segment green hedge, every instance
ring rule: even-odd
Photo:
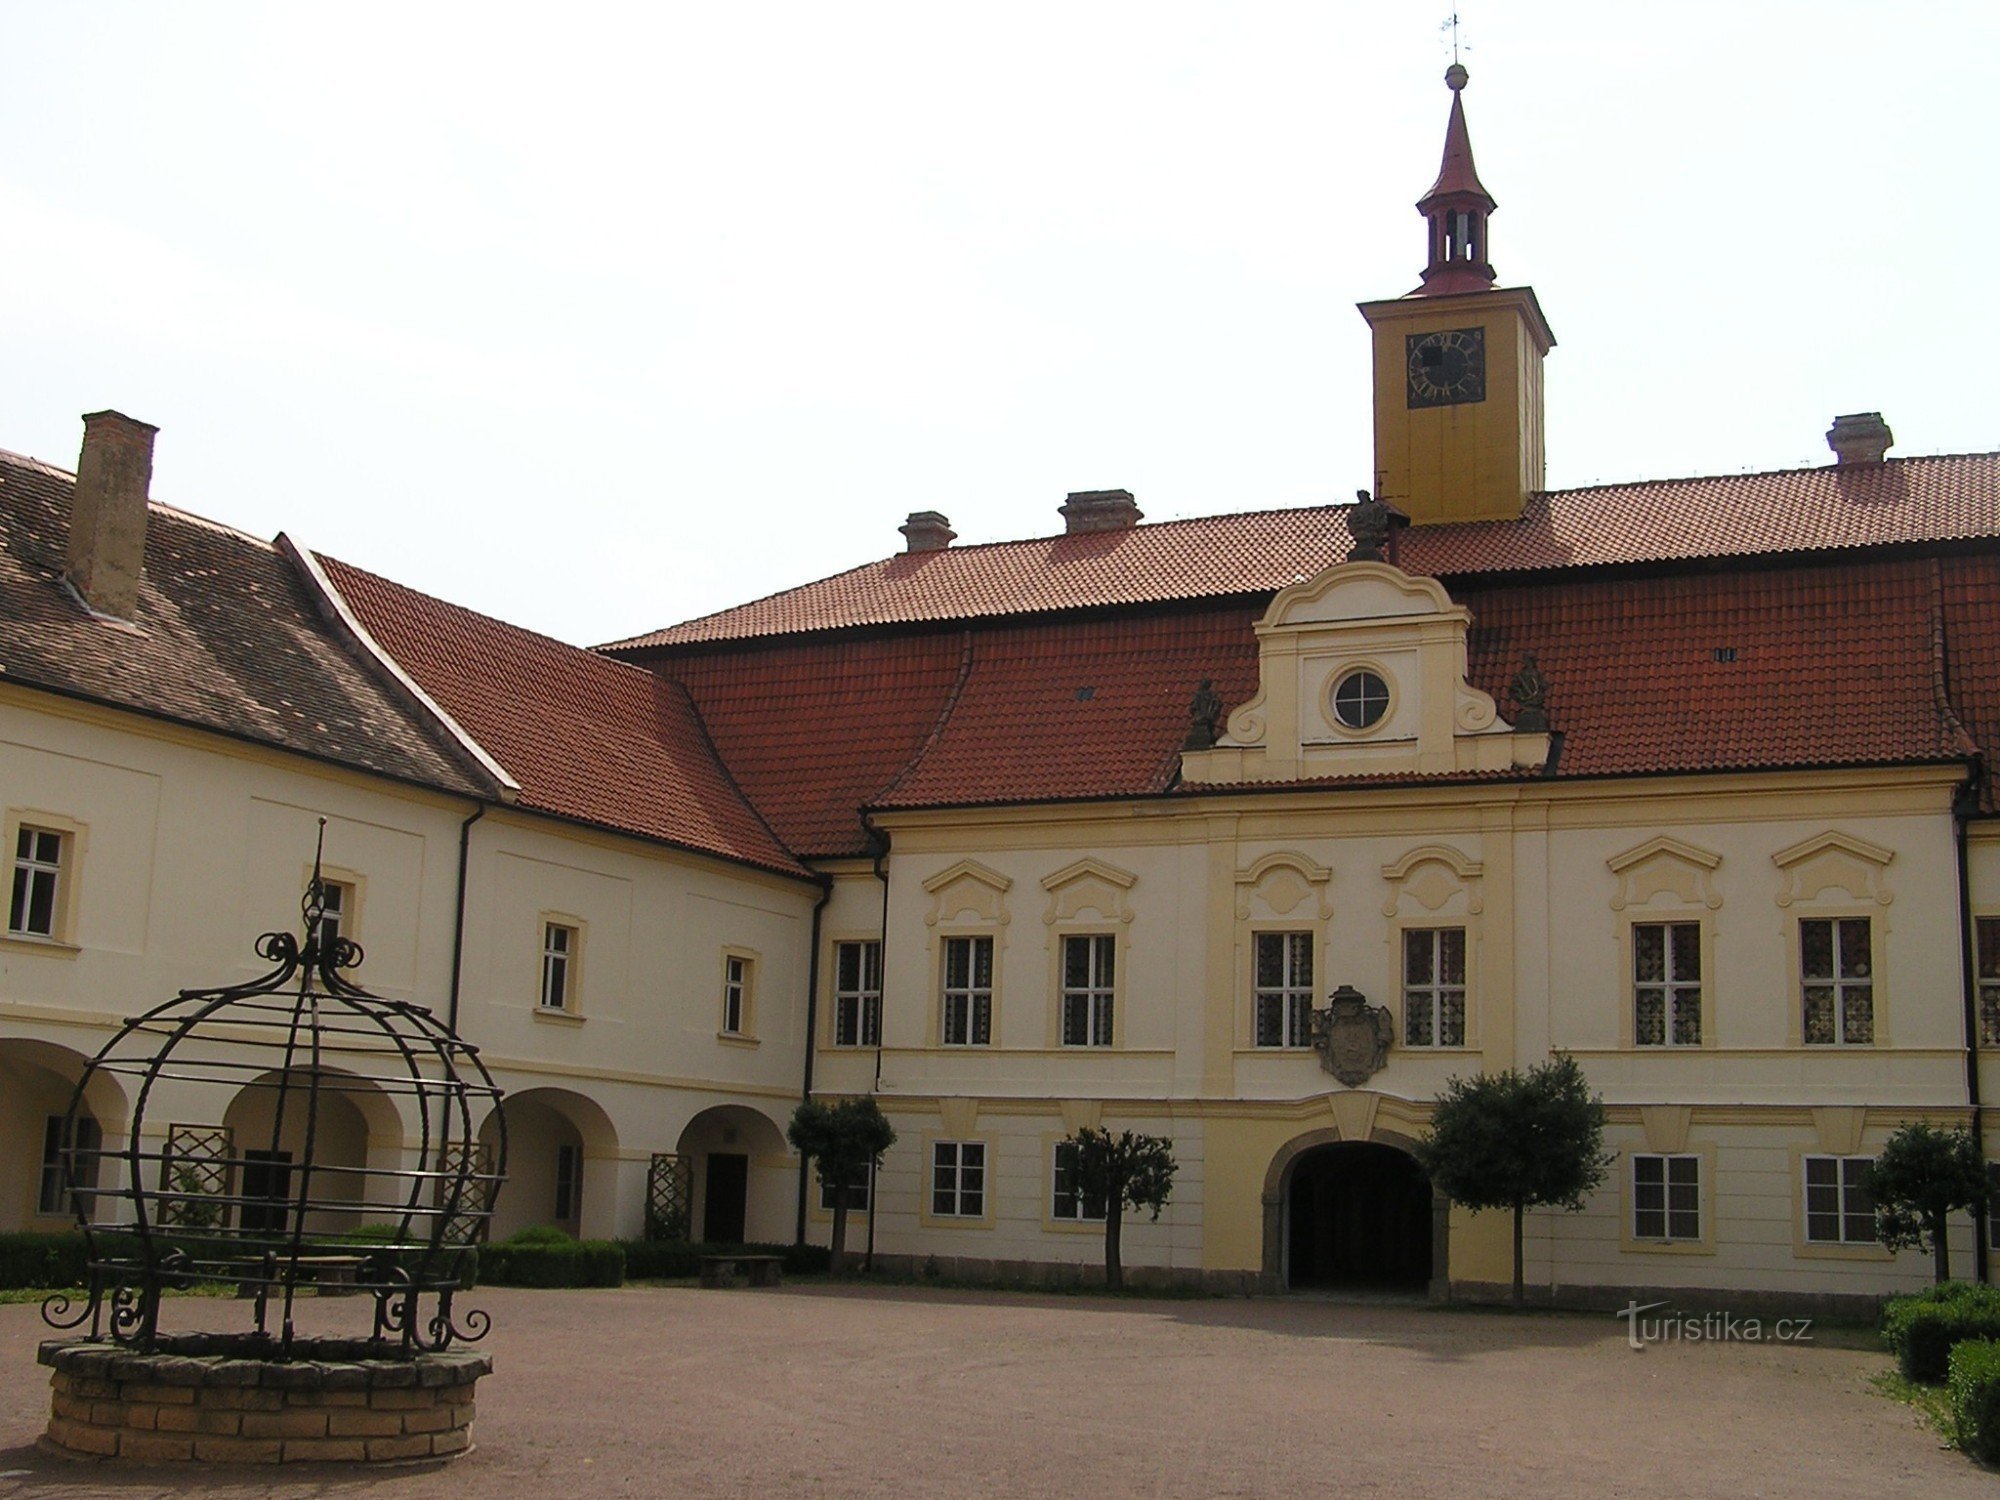
[[[2000,1288],[1962,1282],[1948,1282],[1919,1293],[1891,1299],[1885,1306],[1880,1327],[1885,1341],[1896,1357],[1900,1371],[1908,1380],[1930,1384],[1942,1383],[1948,1378],[1950,1353],[1956,1345],[1973,1340],[2000,1339]]]
[[[824,1273],[830,1264],[830,1252],[826,1247],[813,1245],[737,1244],[648,1240],[621,1241],[625,1254],[625,1274],[633,1279],[680,1279],[698,1276],[702,1256],[721,1254],[776,1254],[783,1257],[783,1271],[792,1274]]]
[[[544,1288],[615,1287],[623,1284],[626,1268],[625,1247],[614,1241],[576,1241],[553,1229],[529,1229],[498,1243],[485,1245],[479,1250],[478,1277],[484,1284]]]
[[[2000,1343],[1992,1340],[1969,1340],[1953,1346],[1948,1359],[1948,1397],[1957,1445],[1985,1463],[2000,1461]]]
[[[35,1233],[24,1232],[0,1234],[0,1289],[41,1288],[64,1288],[84,1285],[87,1280],[87,1242],[79,1231]]]

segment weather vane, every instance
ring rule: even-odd
[[[1460,40],[1459,35],[1460,19],[1458,13],[1454,10],[1439,27],[1441,33],[1449,31],[1451,37],[1452,59],[1454,66],[1460,63]]]

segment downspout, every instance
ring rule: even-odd
[[[455,1034],[458,1027],[463,954],[470,832],[473,824],[483,818],[489,805],[481,801],[461,825],[454,911],[454,929],[448,1000],[447,1023],[450,1030]]]
[[[1978,1000],[1977,974],[1974,956],[1975,925],[1969,879],[1968,831],[1977,803],[1977,772],[1954,797],[1953,810],[1961,943],[1962,1000],[1966,1043],[1966,1087],[1973,1137],[1985,1155],[1979,1070],[1979,1051],[1982,1038]],[[1976,1282],[1985,1283],[1989,1273],[1988,1215],[1975,1215],[1973,1240]]]
[[[831,898],[833,887],[831,877],[821,876],[820,881],[821,890],[811,914],[804,1059],[801,1102],[809,1102],[813,1092],[816,1043],[818,981],[820,969],[820,937],[823,912]],[[804,1245],[806,1238],[808,1203],[808,1185],[811,1168],[810,1159],[802,1153],[796,1194],[795,1245]]]
[[[861,820],[871,836],[873,872],[882,887],[880,927],[881,966],[874,1071],[870,1094],[879,1093],[883,1060],[883,1038],[887,1009],[887,993],[890,884],[885,862],[890,848],[888,834],[864,811]],[[868,1200],[870,1206],[864,1270],[872,1273],[878,1214],[876,1210],[876,1165],[871,1161]]]

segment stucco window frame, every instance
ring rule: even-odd
[[[883,1005],[886,989],[886,946],[879,931],[836,932],[827,937],[823,961],[824,980],[822,998],[824,1016],[822,1045],[829,1050],[847,1054],[874,1050],[881,1044]],[[877,950],[877,984],[874,992],[877,1018],[876,1041],[858,1040],[847,1044],[839,1041],[838,1012],[842,994],[839,978],[840,953],[843,946],[873,944]],[[857,1038],[866,1037],[866,1026],[857,1025]],[[865,1011],[856,1017],[858,1022],[865,1021]]]
[[[761,1045],[757,1030],[757,1005],[762,956],[759,950],[737,945],[724,945],[720,953],[720,988],[718,993],[717,1040],[725,1045],[754,1048]],[[730,990],[733,984],[741,984],[741,994],[736,1029],[729,1029]],[[731,980],[731,964],[741,965],[740,980]]]
[[[1388,934],[1390,977],[1385,993],[1395,1022],[1396,1046],[1424,1056],[1481,1052],[1478,997],[1479,925],[1477,917],[1427,913],[1422,916],[1394,919],[1390,924]],[[1465,946],[1464,1041],[1456,1044],[1417,1044],[1409,1041],[1404,991],[1406,933],[1455,928],[1463,933]]]
[[[588,925],[583,918],[569,912],[545,910],[537,914],[543,940],[536,945],[536,977],[533,1013],[538,1021],[558,1025],[582,1025],[586,1018],[582,1007],[588,940]],[[564,1003],[559,1007],[546,1004],[547,988],[546,969],[549,929],[553,927],[567,929],[570,934],[564,984]]]
[[[1713,1143],[1684,1143],[1679,1150],[1657,1150],[1643,1143],[1621,1149],[1619,1163],[1620,1197],[1620,1251],[1627,1254],[1712,1256],[1717,1253],[1715,1215],[1716,1189],[1716,1155]],[[1641,1237],[1636,1233],[1636,1163],[1640,1157],[1668,1159],[1691,1158],[1698,1162],[1698,1189],[1699,1238],[1684,1240]]]
[[[1001,1047],[1002,1019],[1003,946],[999,924],[968,924],[936,928],[931,948],[930,1002],[928,1006],[927,1045],[933,1051],[991,1051]],[[946,948],[951,940],[986,939],[991,945],[988,1040],[983,1043],[971,1041],[947,1043],[944,1039]],[[969,1010],[966,1030],[969,1038],[973,1029]]]
[[[1697,1055],[1718,1046],[1715,1023],[1715,933],[1711,910],[1704,908],[1661,908],[1626,913],[1618,928],[1618,957],[1621,988],[1620,1049],[1642,1056]],[[1699,929],[1698,944],[1701,966],[1699,1019],[1700,1041],[1693,1044],[1668,1041],[1642,1044],[1637,1041],[1637,991],[1635,928],[1642,926],[1696,925]]]
[[[60,840],[56,884],[50,933],[46,935],[0,928],[0,944],[18,951],[38,952],[52,956],[74,957],[81,950],[76,938],[90,826],[73,817],[37,808],[17,807],[7,809],[4,835],[7,858],[7,885],[11,919],[12,889],[19,835],[23,828],[57,834]]]
[[[1385,728],[1396,723],[1402,699],[1402,690],[1396,673],[1376,657],[1353,657],[1342,660],[1327,676],[1318,697],[1318,710],[1321,721],[1333,733],[1348,741],[1360,741],[1378,738],[1397,738],[1383,735]],[[1340,686],[1364,672],[1374,676],[1387,690],[1388,700],[1382,712],[1367,725],[1359,727],[1347,725],[1340,717],[1335,704],[1335,696]]]
[[[1795,1258],[1889,1263],[1895,1260],[1896,1254],[1877,1241],[1829,1241],[1808,1239],[1807,1234],[1805,1173],[1807,1161],[1815,1159],[1873,1162],[1880,1153],[1858,1150],[1850,1152],[1829,1151],[1818,1145],[1809,1147],[1793,1145],[1788,1152],[1792,1187],[1792,1205],[1793,1253]]]
[[[922,1227],[945,1230],[993,1230],[996,1226],[997,1176],[996,1172],[997,1152],[991,1138],[953,1134],[941,1129],[924,1133],[921,1140],[919,1191],[919,1221]],[[982,1212],[978,1215],[941,1215],[934,1212],[935,1148],[944,1144],[963,1146],[976,1145],[982,1148]]]
[[[1854,901],[1791,908],[1788,912],[1787,946],[1789,1005],[1787,1038],[1789,1047],[1813,1054],[1833,1054],[1875,1048],[1887,1048],[1890,1044],[1890,989],[1887,976],[1890,968],[1887,956],[1890,927],[1885,907]],[[1804,1038],[1804,992],[1807,982],[1803,969],[1803,924],[1807,921],[1839,921],[1860,919],[1870,923],[1870,952],[1871,1040],[1807,1043]],[[1841,1024],[1841,1012],[1836,995],[1835,1016],[1837,1025]]]
[[[1045,1038],[1048,1049],[1071,1054],[1104,1053],[1123,1050],[1127,1032],[1126,981],[1129,970],[1127,928],[1088,921],[1054,926],[1049,933],[1050,1004]],[[1111,987],[1111,1039],[1105,1043],[1065,1043],[1063,1039],[1064,1010],[1067,998],[1066,957],[1068,941],[1074,938],[1110,938],[1114,976]]]
[[[341,888],[342,900],[339,915],[339,936],[364,946],[362,935],[362,916],[366,903],[367,879],[360,871],[329,865],[320,867],[319,873],[323,883]],[[303,865],[299,889],[304,890],[309,886],[314,874],[313,866]]]
[[[1272,934],[1308,934],[1312,941],[1313,978],[1308,987],[1308,1012],[1314,1008],[1326,983],[1327,925],[1324,921],[1301,922],[1296,920],[1252,920],[1239,924],[1243,939],[1238,967],[1239,999],[1238,1050],[1253,1056],[1302,1056],[1312,1053],[1309,1018],[1306,1038],[1294,1044],[1260,1045],[1256,1040],[1257,974],[1257,950],[1260,937]]]
[[[1057,1178],[1057,1158],[1062,1145],[1073,1144],[1073,1133],[1045,1132],[1042,1137],[1042,1159],[1047,1168],[1042,1206],[1044,1232],[1062,1235],[1081,1235],[1102,1240],[1108,1217],[1060,1217],[1055,1214],[1054,1206]]]

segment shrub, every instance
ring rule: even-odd
[[[485,1284],[544,1288],[615,1287],[623,1283],[626,1263],[624,1246],[612,1241],[576,1241],[558,1229],[538,1228],[519,1232],[507,1240],[483,1247],[479,1253],[478,1275]]]
[[[1979,1460],[1990,1463],[2000,1459],[2000,1342],[1989,1340],[1967,1340],[1951,1348],[1948,1361],[1948,1396],[1956,1443]]]
[[[1891,1299],[1883,1311],[1881,1333],[1907,1380],[1936,1385],[1947,1380],[1951,1348],[1967,1340],[2000,1339],[2000,1288],[1961,1282],[1941,1284],[1925,1292]]]
[[[83,1285],[88,1280],[86,1239],[79,1231],[55,1233],[0,1233],[0,1288],[63,1288]]]

